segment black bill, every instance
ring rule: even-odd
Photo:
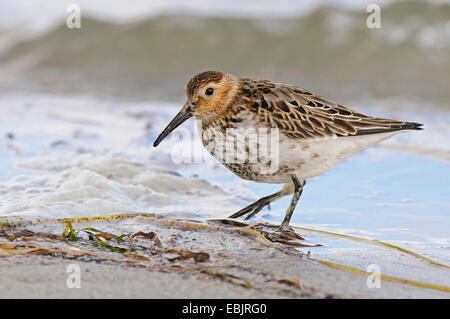
[[[167,126],[155,141],[153,145],[154,147],[158,146],[161,141],[169,134],[174,130],[180,125],[188,119],[192,117],[192,109],[191,105],[188,101],[180,111]]]

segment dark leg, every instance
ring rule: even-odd
[[[268,205],[272,202],[279,198],[284,196],[284,195],[281,190],[278,192],[268,196],[266,196],[260,199],[248,206],[240,210],[234,214],[228,217],[231,218],[237,218],[246,214],[248,214],[248,216],[244,219],[247,220],[255,215],[264,208],[264,206]]]
[[[306,183],[306,181],[301,181],[294,175],[292,175],[292,179],[294,186],[294,193],[289,206],[286,212],[285,217],[277,231],[288,231],[289,229],[289,223],[298,201],[302,193],[303,189],[303,187]]]

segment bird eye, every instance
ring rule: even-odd
[[[206,95],[212,95],[214,93],[214,89],[212,88],[208,88],[205,92]]]

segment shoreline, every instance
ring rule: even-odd
[[[449,298],[449,292],[381,279],[380,288],[369,288],[367,282],[369,276],[331,267],[311,258],[296,249],[294,245],[278,242],[267,243],[248,227],[239,228],[234,225],[213,225],[173,220],[164,220],[139,216],[133,218],[75,222],[73,227],[79,238],[73,242],[61,235],[65,224],[52,222],[33,226],[13,228],[1,227],[0,246],[0,298],[226,298]],[[118,229],[131,228],[138,231],[119,244],[110,238],[111,232],[104,232],[102,246],[82,234],[86,228],[88,233],[107,229]],[[68,276],[67,267],[72,264],[79,266],[81,289],[71,289],[66,286]],[[109,249],[106,245],[126,249],[120,252]],[[30,253],[23,253],[19,249],[28,249]]]

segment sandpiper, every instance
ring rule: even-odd
[[[284,196],[294,194],[278,231],[288,231],[291,217],[303,190],[306,180],[326,172],[345,159],[370,146],[405,130],[421,130],[422,124],[372,117],[364,115],[298,87],[270,81],[236,77],[232,75],[215,71],[206,71],[195,76],[187,83],[186,90],[187,100],[181,110],[162,132],[153,144],[155,147],[171,132],[186,120],[194,116],[198,121],[203,144],[211,154],[215,157],[226,167],[241,178],[258,182],[285,184],[281,190],[271,195],[264,197],[235,213],[229,218],[236,218],[245,215],[247,220],[260,211],[263,207]],[[261,146],[267,147],[267,139],[257,139],[256,145],[238,148],[240,152],[248,153],[244,161],[231,161],[218,154],[217,146],[224,143],[218,134],[203,134],[212,129],[223,134],[230,129],[239,135],[240,129],[264,129],[277,132],[277,142],[278,152],[271,152],[269,156],[254,162],[248,160],[252,153],[258,153]],[[272,163],[275,154],[277,165],[275,170],[266,170]]]

